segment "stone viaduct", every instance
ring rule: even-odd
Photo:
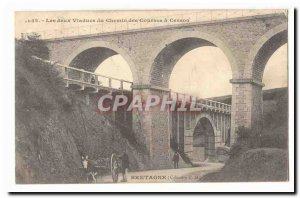
[[[283,14],[268,14],[230,19],[157,27],[80,36],[65,38],[50,39],[46,40],[50,51],[50,60],[74,67],[94,72],[100,63],[112,55],[119,54],[126,60],[130,67],[133,78],[132,90],[134,95],[139,94],[150,94],[161,95],[169,93],[169,79],[174,66],[183,55],[196,48],[206,46],[214,46],[220,48],[226,56],[231,65],[232,77],[232,91],[230,145],[234,142],[236,137],[235,132],[238,126],[248,127],[258,131],[262,129],[262,89],[263,85],[262,81],[265,65],[272,54],[281,46],[287,42],[287,17]],[[151,168],[165,168],[169,166],[171,154],[170,149],[170,120],[169,112],[154,111],[150,112],[133,112],[133,129],[140,141],[144,142],[149,152],[149,158],[151,162]],[[206,116],[209,120],[212,116]]]

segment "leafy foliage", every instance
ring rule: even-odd
[[[23,39],[17,40],[18,43],[23,49],[22,53],[27,59],[32,56],[36,56],[45,59],[49,59],[49,50],[44,41],[40,39],[40,35],[36,33],[33,33],[29,35],[28,34],[26,39]]]

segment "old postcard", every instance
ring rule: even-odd
[[[246,10],[230,9],[225,10],[208,9],[204,10],[130,10],[60,11],[15,11],[15,184],[34,184],[175,183],[258,182],[290,182],[289,155],[288,68],[294,65],[288,65],[288,17],[288,9],[267,10],[261,9]]]

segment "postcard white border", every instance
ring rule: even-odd
[[[14,0],[7,3],[1,3],[1,45],[0,49],[1,71],[1,97],[2,110],[1,119],[2,159],[0,165],[4,187],[6,192],[10,191],[27,192],[68,192],[72,191],[77,192],[117,192],[121,191],[128,192],[151,192],[155,191],[166,192],[170,191],[179,192],[242,192],[246,191],[257,192],[263,192],[267,191],[278,192],[294,191],[294,90],[294,1],[289,1],[275,0],[271,1],[253,0],[249,1],[235,0],[195,1],[191,0],[177,1],[172,1],[150,0],[146,1],[136,0],[108,0],[104,1],[90,0],[79,1],[61,0],[42,1],[26,0]],[[121,10],[144,9],[233,9],[289,9],[289,29],[288,33],[289,39],[288,47],[289,55],[289,158],[290,182],[284,182],[246,183],[200,183],[184,184],[180,183],[172,184],[95,184],[91,185],[77,184],[73,184],[61,185],[57,184],[45,185],[15,185],[15,151],[14,140],[15,136],[14,105],[14,31],[14,11],[67,10],[103,10],[117,9]]]

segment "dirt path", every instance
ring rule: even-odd
[[[182,183],[187,182],[197,182],[200,178],[209,173],[214,172],[220,170],[223,166],[225,164],[219,163],[203,163],[198,167],[186,168],[174,169],[154,170],[134,172],[129,172],[127,176],[128,182],[129,183],[171,183],[178,182]],[[112,179],[111,176],[104,176],[102,179],[98,178],[97,182],[100,183],[112,183]],[[119,175],[119,181],[122,180],[122,175]]]

